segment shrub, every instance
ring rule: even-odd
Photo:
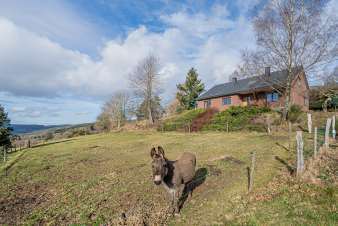
[[[288,120],[292,122],[292,123],[299,122],[300,118],[300,116],[301,116],[303,112],[300,106],[296,105],[292,105],[289,110],[288,115]]]
[[[233,106],[226,110],[216,114],[213,118],[210,124],[203,127],[203,130],[226,131],[227,127],[227,123],[230,131],[234,131],[244,129],[256,130],[260,131],[265,129],[263,125],[251,123],[252,119],[257,116],[271,111],[271,109],[266,107],[257,107],[251,106],[247,107]]]
[[[177,130],[184,129],[186,126],[191,124],[193,120],[205,111],[204,109],[193,109],[195,110],[191,110],[185,111],[179,114],[169,118],[165,120],[159,125],[158,129],[159,131],[163,130],[164,131],[175,131]]]

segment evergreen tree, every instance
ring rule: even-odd
[[[196,105],[196,100],[199,95],[204,91],[204,84],[198,78],[198,74],[196,70],[197,69],[191,68],[188,73],[186,79],[185,83],[177,85],[178,92],[177,92],[176,96],[180,104],[183,108],[188,110],[190,109],[194,109]]]
[[[10,136],[11,138],[13,128],[10,125],[10,119],[9,119],[7,114],[2,106],[0,104],[0,147],[6,148],[10,147],[11,143]]]
[[[159,96],[154,96],[151,101],[151,113],[154,121],[155,121],[161,118],[163,114],[164,110],[161,105],[161,100]],[[147,119],[149,116],[148,110],[148,106],[146,101],[143,101],[140,105],[137,110],[136,115],[138,119]]]

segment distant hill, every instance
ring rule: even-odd
[[[50,129],[53,128],[60,128],[70,126],[68,125],[47,125],[25,124],[11,124],[12,128],[14,129],[14,133],[17,134],[31,133],[33,132]]]

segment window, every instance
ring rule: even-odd
[[[210,99],[205,101],[204,102],[204,108],[209,108],[211,105],[211,100]]]
[[[279,97],[278,93],[274,92],[270,93],[268,93],[266,94],[266,98],[268,103],[275,102],[277,102],[279,98]]]
[[[250,96],[246,96],[245,99],[245,101],[249,103],[253,102],[253,97],[251,94]]]
[[[224,97],[223,100],[223,105],[231,105],[231,97]]]

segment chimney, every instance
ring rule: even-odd
[[[237,77],[233,77],[232,80],[233,83],[237,83]]]
[[[265,76],[270,76],[270,67],[265,67]]]

